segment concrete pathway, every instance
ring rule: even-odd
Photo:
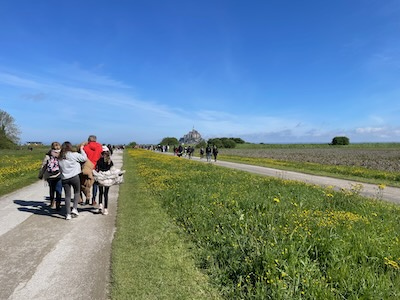
[[[45,199],[48,194],[48,188],[43,180],[0,198],[0,299],[13,299],[17,300],[36,299],[108,299],[110,276],[110,261],[111,245],[115,229],[116,212],[119,186],[111,186],[109,194],[109,215],[95,214],[92,205],[78,206],[79,217],[66,222],[64,208],[59,212],[48,208],[49,201]],[[122,168],[122,152],[116,152],[112,157],[114,164],[117,168]]]
[[[362,188],[360,194],[366,197],[372,198],[376,198],[399,204],[400,204],[400,188],[386,187],[382,190],[378,189],[378,185],[357,182],[349,180],[338,179],[327,177],[306,174],[297,172],[280,170],[271,168],[236,163],[216,160],[218,161],[216,163],[213,159],[210,163],[216,165],[234,169],[241,170],[266,176],[276,177],[288,180],[294,180],[327,187],[331,186],[336,190],[345,189],[350,190],[355,186],[361,184]],[[206,158],[201,159],[198,157],[192,157],[193,160],[199,161],[207,163]]]

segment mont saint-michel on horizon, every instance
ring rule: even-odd
[[[180,144],[195,144],[197,144],[204,140],[203,139],[200,133],[196,130],[194,128],[178,140]]]

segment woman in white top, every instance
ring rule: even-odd
[[[78,203],[80,198],[80,179],[79,175],[81,172],[81,164],[87,160],[87,156],[83,148],[84,144],[80,144],[80,153],[76,152],[73,152],[73,145],[69,142],[64,142],[61,147],[61,151],[59,157],[59,167],[60,165],[62,183],[65,193],[66,220],[71,220],[71,214],[78,216],[79,214],[77,208]],[[71,186],[74,190],[74,202],[72,212],[71,209]]]

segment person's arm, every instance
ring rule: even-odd
[[[42,162],[42,169],[46,164],[47,166],[47,161],[51,158],[46,154]]]
[[[80,153],[75,152],[74,154],[75,158],[78,162],[85,162],[87,159],[87,155],[85,151],[84,150],[84,146],[83,143],[80,147]]]

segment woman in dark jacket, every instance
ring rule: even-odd
[[[102,171],[109,171],[113,165],[113,163],[111,159],[111,155],[110,151],[107,146],[103,146],[101,156],[96,165],[96,170],[97,172]],[[99,185],[99,206],[98,213],[102,213],[103,215],[107,215],[108,213],[108,200],[109,186],[103,186]],[[104,197],[104,209],[103,206],[103,195]]]

